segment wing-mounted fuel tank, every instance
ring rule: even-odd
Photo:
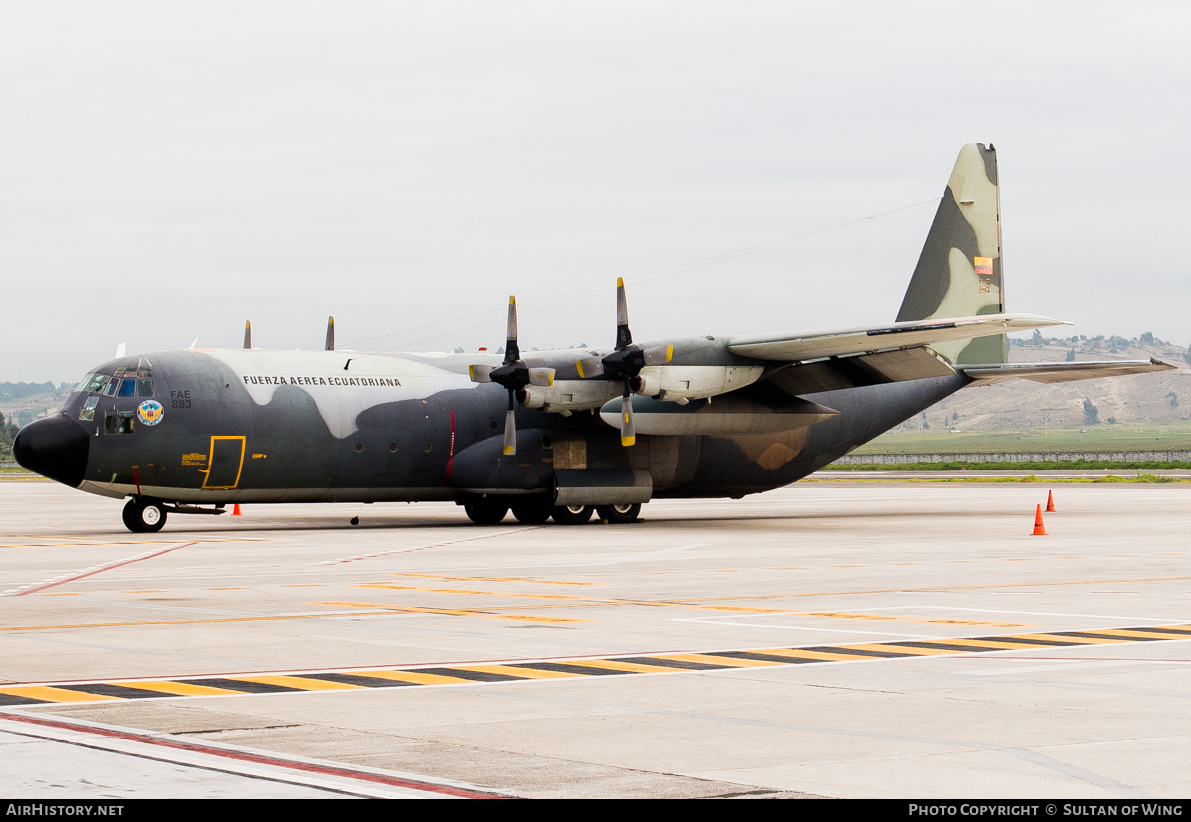
[[[806,427],[839,415],[838,411],[799,397],[758,399],[738,392],[684,404],[651,399],[639,401],[635,408],[635,420],[638,433],[648,435],[673,436],[727,436],[745,434],[775,434]],[[614,401],[606,404],[601,411],[601,419],[613,428],[620,425],[620,404]]]

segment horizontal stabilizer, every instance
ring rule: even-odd
[[[1043,383],[1055,383],[1169,370],[1175,370],[1175,366],[1152,358],[1148,360],[1129,360],[1086,362],[1037,363],[1007,363],[961,367],[962,371],[979,385],[993,384],[1021,378]]]
[[[728,346],[733,353],[764,360],[799,361],[909,347],[988,336],[1070,323],[1038,315],[1013,313],[901,322],[884,326],[795,334],[760,335],[734,338]]]

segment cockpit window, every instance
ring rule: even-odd
[[[119,396],[122,397],[130,397],[135,395],[136,391],[136,382],[135,378],[126,378],[121,381]]]
[[[87,374],[74,390],[82,392],[93,392],[101,390],[108,380],[108,376],[101,374]]]
[[[80,409],[79,420],[84,421],[90,421],[94,420],[95,411],[99,398],[98,396],[91,396],[85,401],[84,406]]]
[[[153,396],[153,379],[137,379],[137,395],[141,397],[149,397]]]
[[[120,383],[120,379],[117,377],[111,377],[103,391],[104,394],[108,396],[115,396],[118,390]]]

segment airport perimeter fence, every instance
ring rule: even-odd
[[[881,454],[847,455],[835,461],[832,465],[897,465],[935,463],[1031,463],[1078,462],[1149,463],[1191,463],[1191,451],[1181,450],[1177,451],[1091,451],[1069,452],[1001,452],[967,453],[897,454]]]

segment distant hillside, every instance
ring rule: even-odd
[[[1038,362],[1148,359],[1153,357],[1178,367],[1177,371],[1049,385],[1024,380],[963,390],[926,411],[925,422],[933,430],[998,431],[1039,427],[1062,428],[1088,427],[1084,400],[1091,402],[1099,426],[1118,424],[1129,425],[1172,423],[1191,419],[1191,370],[1185,358],[1188,350],[1147,335],[1129,341],[1121,337],[1069,338],[1047,338],[1035,333],[1034,340],[1011,340],[1010,355],[1011,362]],[[922,415],[906,422],[900,430],[924,430]]]
[[[62,383],[56,386],[51,382],[39,383],[5,382],[0,384],[0,413],[8,420],[24,425],[36,418],[57,410],[68,398],[73,387],[72,383]]]

